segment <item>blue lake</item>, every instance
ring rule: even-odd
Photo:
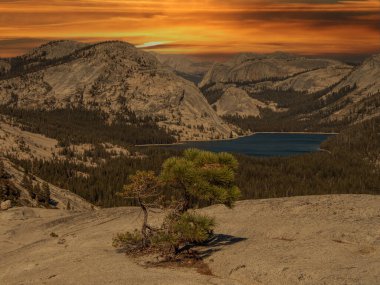
[[[233,140],[218,141],[198,142],[189,142],[180,146],[180,148],[187,148],[192,147],[217,152],[230,152],[253,156],[269,157],[278,156],[290,156],[319,151],[321,143],[330,137],[332,134],[305,134],[283,133],[258,133],[253,135]]]

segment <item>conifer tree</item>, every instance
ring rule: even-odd
[[[160,177],[168,187],[174,189],[181,204],[179,208],[179,212],[185,212],[189,209],[199,206],[203,204],[209,205],[217,203],[222,203],[231,208],[233,204],[240,196],[240,191],[235,182],[235,172],[238,167],[238,163],[232,154],[224,153],[215,153],[194,149],[189,149],[184,152],[183,157],[175,157],[167,159],[164,163]]]
[[[191,244],[202,243],[211,237],[215,224],[214,219],[187,211],[199,206],[220,203],[231,207],[240,195],[240,190],[235,184],[235,172],[238,166],[236,159],[232,155],[225,153],[215,153],[194,149],[190,149],[185,151],[182,157],[175,157],[167,159],[164,163],[159,178],[149,171],[139,171],[134,175],[130,177],[131,182],[124,187],[123,197],[137,199],[139,206],[143,209],[144,219],[141,234],[128,232],[119,234],[114,238],[114,246],[124,248],[130,251],[139,249],[138,243],[142,245],[141,249],[146,249],[152,246],[171,257],[176,255]],[[160,196],[158,190],[160,182],[164,188],[169,188],[175,196],[171,204],[172,208],[161,227],[153,230],[148,224],[148,214],[147,205],[151,199]],[[150,230],[149,235],[146,230]]]
[[[30,177],[27,173],[24,173],[23,180],[22,178],[21,186],[25,188],[28,192],[31,198],[34,199],[35,199],[35,195],[33,187],[33,185],[32,181]]]
[[[118,194],[124,198],[136,200],[143,212],[144,216],[143,222],[141,230],[142,240],[142,246],[147,248],[148,244],[148,230],[151,231],[154,229],[148,224],[148,217],[149,213],[148,211],[150,207],[158,207],[159,205],[161,195],[158,190],[160,184],[158,178],[153,171],[137,171],[136,174],[129,176],[130,183],[124,186],[123,190],[124,191]]]
[[[40,197],[43,202],[44,202],[46,206],[49,205],[50,197],[50,188],[48,183],[47,182],[43,182],[41,190],[41,194],[40,196],[42,197]]]
[[[37,183],[33,188],[33,194],[35,197],[35,201],[36,199],[37,203],[39,203],[41,198],[41,187],[40,183]]]

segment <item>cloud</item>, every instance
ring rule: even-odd
[[[96,41],[104,39],[122,39],[147,49],[179,53],[204,54],[211,52],[217,54],[245,51],[272,51],[280,49],[293,52],[309,53],[313,51],[339,53],[374,52],[380,50],[380,2],[376,0],[227,0],[190,0],[186,1],[172,0],[153,1],[125,0],[18,0],[6,1],[2,0],[0,7],[0,36],[8,41],[0,41],[0,56],[8,56],[22,53],[33,45],[37,45],[48,39],[80,39],[86,41]]]
[[[159,41],[155,42],[150,42],[144,43],[140,45],[135,46],[138,48],[149,49],[153,49],[159,47],[161,47],[167,45],[171,43],[170,41]]]

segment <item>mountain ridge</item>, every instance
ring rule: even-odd
[[[223,106],[230,105],[225,116],[247,117],[256,117],[261,118],[263,123],[269,119],[274,123],[281,120],[304,121],[303,125],[308,129],[317,127],[317,125],[347,125],[380,115],[379,101],[380,87],[380,55],[374,55],[365,60],[359,65],[354,67],[335,60],[310,58],[283,53],[265,54],[244,53],[236,56],[225,63],[217,63],[207,72],[199,86],[211,105],[218,105],[219,100],[223,99]],[[257,100],[255,104],[259,111],[254,114],[249,110],[242,112],[240,105],[236,103],[236,98],[244,93],[248,94],[252,99]],[[261,123],[256,120],[249,125],[255,130],[254,123]],[[268,114],[274,118],[266,118]],[[230,91],[235,89],[235,95]],[[237,123],[235,119],[229,122]],[[270,112],[279,114],[271,115]],[[306,127],[309,120],[310,126]]]
[[[38,63],[31,67],[28,61],[24,64],[20,64],[19,73],[10,71],[11,76],[0,78],[0,100],[4,103],[15,107],[28,108],[43,108],[50,109],[83,106],[87,108],[95,108],[108,113],[112,117],[121,112],[127,107],[141,117],[148,116],[153,117],[159,126],[175,132],[180,140],[190,140],[220,138],[227,138],[234,134],[233,128],[219,118],[194,84],[178,76],[160,63],[155,56],[136,48],[130,44],[118,41],[104,42],[84,46],[75,44],[72,53],[68,51],[67,45],[74,46],[64,41],[51,43],[40,47],[46,51],[46,47],[53,46],[62,57],[53,57],[57,52],[52,52],[53,59],[41,59],[39,49],[34,49],[30,54],[37,55],[37,60],[32,57],[30,61]],[[65,48],[57,48],[62,44]]]

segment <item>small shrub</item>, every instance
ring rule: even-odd
[[[141,233],[137,230],[133,232],[117,233],[115,237],[113,238],[113,242],[112,244],[114,247],[122,249],[127,251],[128,252],[134,252],[142,249],[143,239],[143,237]]]
[[[215,226],[215,222],[213,218],[201,215],[187,213],[183,213],[178,220],[174,221],[173,226],[173,234],[177,236],[178,245],[186,243],[201,243],[206,241],[213,234],[213,230]]]

